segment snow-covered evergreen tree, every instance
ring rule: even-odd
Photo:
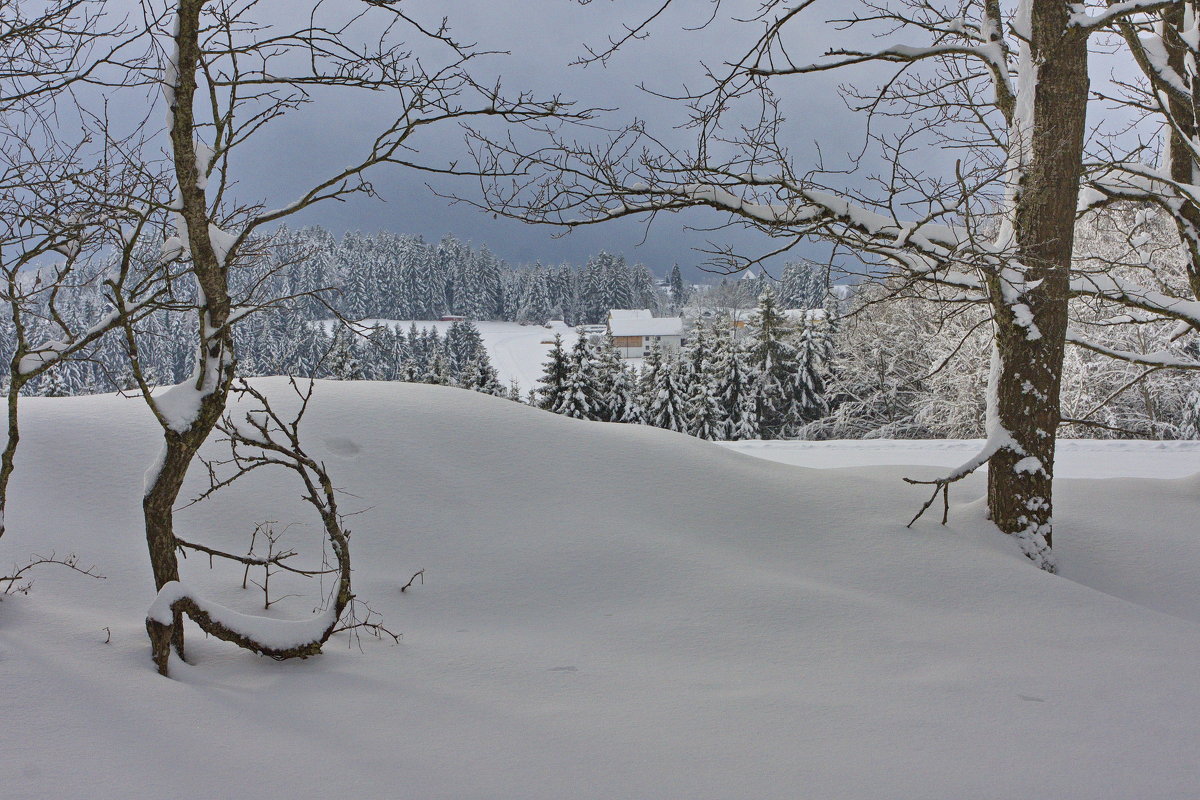
[[[362,367],[357,348],[356,335],[345,327],[338,327],[334,333],[326,361],[326,376],[335,380],[359,380],[363,378]]]
[[[486,351],[481,351],[466,367],[460,380],[460,385],[465,388],[499,397],[509,397],[509,391],[500,381],[497,372],[491,364]]]
[[[668,285],[673,306],[678,309],[683,307],[687,300],[687,292],[678,263],[673,265],[668,280]]]
[[[529,271],[525,282],[524,293],[518,315],[518,321],[542,324],[548,321],[552,314],[552,301],[550,292],[549,279],[545,269],[539,264]]]
[[[645,422],[645,411],[639,400],[639,394],[637,390],[637,377],[629,366],[622,365],[613,382],[608,401],[609,405],[609,421],[620,423],[641,424]]]
[[[685,363],[687,368],[683,373],[689,434],[709,441],[723,438],[724,426],[723,410],[717,395],[714,355],[709,334],[705,325],[698,325],[693,329]]]
[[[812,422],[827,413],[824,376],[825,368],[825,355],[830,349],[823,332],[825,325],[823,312],[809,312],[804,319],[798,338],[793,384],[795,412],[799,422]]]
[[[568,363],[568,369],[562,390],[555,404],[550,410],[563,415],[579,419],[594,420],[601,419],[598,412],[601,404],[599,400],[595,377],[592,367],[592,356],[585,336],[579,335],[572,349]]]
[[[486,349],[481,335],[478,329],[472,322],[459,320],[452,323],[446,332],[444,343],[451,373],[457,375],[465,371],[468,365],[480,358],[481,354],[486,356]]]
[[[746,366],[745,356],[732,334],[732,326],[728,317],[722,317],[715,323],[713,342],[714,375],[716,379],[715,395],[720,405],[724,427],[719,438],[733,441],[760,438],[755,411],[757,388]]]
[[[543,365],[544,369],[539,386],[536,390],[537,404],[542,409],[553,410],[558,407],[566,390],[566,385],[570,369],[569,357],[563,346],[561,334],[556,334],[549,358]],[[535,392],[531,388],[531,395]]]
[[[799,366],[797,350],[794,341],[795,331],[778,306],[774,292],[768,287],[760,296],[757,308],[747,327],[747,363],[753,375],[757,390],[755,412],[757,426],[762,438],[769,439],[786,437],[792,428],[801,423],[804,417],[798,374]]]
[[[687,411],[687,398],[680,379],[680,363],[677,358],[664,358],[654,372],[651,399],[646,408],[646,423],[658,427],[682,433],[688,432],[689,422]]]
[[[642,366],[637,378],[637,383],[636,387],[639,398],[640,404],[644,411],[649,409],[654,397],[658,371],[663,368],[664,360],[664,354],[658,341],[654,341],[644,351]]]
[[[622,415],[620,407],[624,401],[619,397],[621,385],[627,378],[623,362],[613,343],[611,336],[605,336],[591,349],[592,357],[592,373],[596,394],[595,408],[596,418],[602,421],[629,421],[616,418]]]
[[[431,358],[423,378],[423,382],[438,385],[454,385],[455,381],[450,369],[449,362],[443,347],[439,346],[433,350]]]

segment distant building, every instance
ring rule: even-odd
[[[598,344],[602,342],[607,335],[608,329],[606,325],[598,325],[587,324],[576,326],[577,334],[587,337],[588,341],[594,344]]]
[[[650,319],[654,317],[650,309],[610,309],[608,313],[608,319]]]
[[[656,341],[664,351],[677,350],[684,344],[684,324],[682,318],[678,317],[655,318],[649,309],[612,309],[608,316],[608,331],[619,354],[624,358],[642,358],[646,350]]]

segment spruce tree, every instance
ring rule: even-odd
[[[639,400],[639,394],[637,390],[637,377],[631,368],[622,364],[619,371],[616,375],[609,396],[609,421],[618,423],[641,424],[645,423],[645,411]]]
[[[458,375],[466,370],[467,366],[478,358],[481,353],[486,354],[486,349],[482,337],[477,328],[471,321],[454,321],[447,331],[444,341],[451,374]]]
[[[500,381],[497,372],[491,364],[486,351],[481,351],[465,368],[461,382],[461,386],[479,392],[499,397],[508,397],[508,391]]]
[[[695,327],[689,350],[685,389],[687,398],[688,431],[691,435],[708,440],[723,439],[724,419],[715,384],[713,356],[709,336],[702,324]]]
[[[643,363],[638,377],[636,389],[643,409],[648,410],[652,403],[656,390],[656,383],[659,370],[663,367],[664,357],[659,343],[656,341],[644,350]]]
[[[558,406],[565,391],[567,378],[570,368],[568,356],[562,345],[562,335],[556,333],[553,346],[550,352],[548,361],[543,364],[544,368],[539,387],[536,391],[537,406],[547,410],[553,410]],[[531,397],[535,391],[531,389]]]
[[[719,402],[723,427],[720,438],[733,441],[758,438],[759,432],[756,420],[754,399],[758,391],[745,364],[745,357],[729,330],[725,329],[723,333],[715,337],[714,348],[715,373],[717,381],[716,396]]]
[[[661,307],[661,294],[655,284],[654,277],[645,265],[639,264],[633,267],[630,282],[633,299],[631,307],[649,309],[657,314]]]
[[[590,352],[586,337],[579,335],[570,355],[569,366],[563,389],[556,404],[550,409],[556,413],[579,419],[595,420],[599,419],[597,412],[597,398]]]
[[[682,308],[687,299],[686,289],[679,266],[676,262],[673,267],[670,273],[668,284],[671,295],[672,305],[677,309]]]
[[[817,313],[806,318],[799,336],[794,383],[794,415],[798,417],[797,422],[808,422],[816,420],[826,413],[825,386],[823,377],[824,365],[823,351],[827,349],[823,339],[824,322]]]
[[[688,419],[686,409],[686,398],[680,386],[680,363],[676,358],[665,359],[655,372],[654,386],[652,399],[646,410],[647,423],[665,429],[683,433],[688,433]]]
[[[760,296],[758,307],[747,328],[747,361],[756,383],[755,420],[761,436],[765,439],[781,438],[787,435],[790,429],[801,422],[803,418],[799,404],[800,389],[797,378],[799,365],[796,347],[793,342],[794,331],[778,306],[774,292],[768,287]]]
[[[805,309],[810,307],[811,299],[812,270],[809,265],[793,262],[785,265],[781,277],[778,295],[778,302],[784,309]]]
[[[456,381],[451,373],[448,361],[443,347],[439,346],[434,349],[422,382],[439,385],[454,385]]]
[[[342,326],[336,329],[331,342],[329,352],[326,358],[326,376],[334,380],[362,380],[362,366],[357,349],[354,335],[346,327]]]
[[[68,377],[65,373],[72,362],[64,361],[47,373],[41,384],[39,395],[47,397],[65,397],[73,394],[69,385]]]
[[[631,287],[629,269],[626,261],[623,256],[617,256],[610,259],[605,266],[604,281],[603,306],[595,323],[603,322],[608,309],[627,309],[633,307],[633,296]]]
[[[525,283],[525,290],[518,316],[518,321],[539,324],[543,324],[550,319],[552,311],[552,303],[548,278],[546,271],[538,263],[529,273]]]
[[[602,421],[629,421],[617,418],[623,413],[618,413],[618,406],[623,405],[624,401],[618,397],[619,387],[627,378],[624,364],[613,343],[611,335],[606,335],[592,351],[592,374],[595,391],[595,410],[596,418]]]

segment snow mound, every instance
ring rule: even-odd
[[[142,475],[157,449],[153,423],[138,402],[109,397],[31,399],[3,555],[73,550],[108,578],[103,583],[44,571],[31,595],[0,602],[0,685],[11,721],[0,737],[6,797],[315,797],[329,794],[439,798],[838,798],[1183,797],[1194,793],[1200,738],[1200,604],[1193,591],[1200,557],[1193,524],[1200,479],[1064,482],[1056,521],[1061,577],[1039,572],[983,521],[978,477],[956,484],[950,525],[904,526],[926,494],[899,481],[901,474],[936,475],[936,468],[805,469],[755,458],[659,429],[575,421],[463,390],[409,384],[321,383],[303,433],[348,497],[356,592],[404,635],[399,644],[336,635],[319,658],[279,664],[189,632],[189,661],[165,681],[151,665],[142,622],[154,592],[139,526]],[[243,553],[255,522],[309,520],[287,475],[264,475],[179,515],[179,534]],[[262,610],[262,591],[241,588],[242,572],[193,557],[183,563],[183,580],[223,607],[279,619],[303,619],[322,596],[317,581],[272,577],[273,594],[304,593]],[[319,525],[289,528],[279,544],[311,553],[309,566],[319,565]],[[269,378],[258,385],[283,397],[286,383]],[[422,567],[426,582],[398,591]]]

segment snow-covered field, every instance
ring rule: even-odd
[[[46,569],[30,594],[0,601],[0,785],[8,798],[316,797],[528,798],[1193,798],[1200,795],[1200,534],[1200,476],[1158,478],[1152,465],[1184,448],[1080,446],[1079,460],[1119,480],[1062,480],[1055,530],[1060,577],[1037,571],[982,520],[979,475],[955,486],[950,524],[904,525],[927,494],[899,477],[936,474],[935,468],[880,466],[880,451],[860,451],[849,469],[808,469],[781,464],[654,428],[579,422],[467,391],[423,384],[320,383],[307,428],[308,442],[348,491],[356,563],[355,588],[403,637],[399,644],[339,637],[317,658],[277,664],[191,632],[189,659],[164,680],[150,665],[142,620],[153,593],[139,522],[142,474],[157,449],[152,424],[137,401],[108,397],[31,399],[2,558],[71,549],[108,577],[100,582]],[[179,515],[181,535],[244,549],[254,522],[307,520],[287,476],[264,476]],[[262,593],[240,589],[241,573],[192,556],[183,576],[221,600],[253,613]],[[905,463],[954,463],[954,450],[903,443]],[[804,447],[815,466],[847,465],[845,443]],[[293,618],[312,612],[312,584],[309,597],[283,600],[270,613]],[[290,531],[284,543],[302,548],[318,533],[313,525]],[[427,579],[403,594],[398,589],[422,566]]]
[[[742,453],[796,466],[820,468],[889,465],[920,465],[954,468],[966,462],[980,451],[984,440],[839,440],[835,441],[752,441],[722,442],[722,446]],[[1059,439],[1056,449],[1055,475],[1060,478],[1115,478],[1124,477],[1175,478],[1200,473],[1200,441],[1166,441]]]
[[[576,340],[575,329],[559,321],[553,321],[545,326],[496,321],[472,321],[473,325],[478,329],[502,383],[515,379],[525,394],[541,379],[543,362],[547,361],[555,333],[562,334],[565,347],[570,348]],[[452,323],[439,321],[364,320],[361,324],[369,327],[378,324],[390,325],[404,332],[414,323],[418,329],[429,328],[437,330],[443,336]]]

